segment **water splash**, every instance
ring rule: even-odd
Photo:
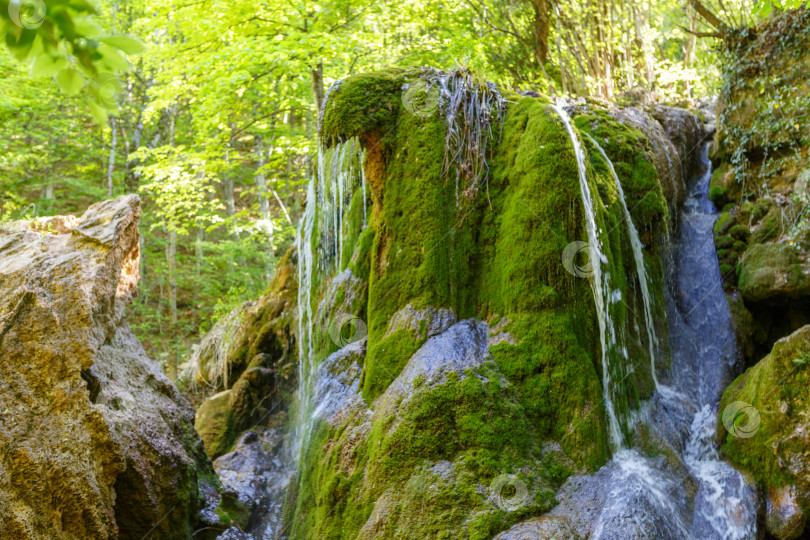
[[[552,106],[563,122],[573,146],[578,167],[579,181],[584,209],[588,239],[588,247],[591,266],[589,281],[592,289],[599,329],[601,349],[603,388],[609,435],[612,449],[616,452],[623,448],[623,436],[615,405],[615,387],[611,373],[610,350],[616,346],[616,336],[605,291],[612,291],[609,273],[603,273],[601,265],[607,263],[607,258],[602,252],[592,197],[588,181],[585,163],[585,155],[576,132],[566,112],[558,102]]]
[[[601,155],[608,166],[617,188],[621,205],[627,226],[642,296],[645,321],[648,339],[652,378],[657,391],[659,384],[656,371],[656,349],[658,345],[658,341],[655,331],[653,316],[652,299],[649,289],[641,242],[627,205],[621,182],[610,160],[604,150],[590,134],[586,133],[587,136]]]

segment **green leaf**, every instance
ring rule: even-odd
[[[104,62],[112,71],[129,71],[130,67],[131,67],[126,57],[117,49],[107,45],[99,45],[97,50],[102,54]]]
[[[29,75],[34,78],[52,76],[65,66],[67,63],[64,57],[53,58],[49,53],[39,53],[34,59],[31,64],[29,71]]]
[[[75,30],[78,34],[86,38],[97,37],[102,31],[101,27],[96,24],[90,17],[86,17],[74,19]]]
[[[84,85],[84,79],[78,71],[72,68],[64,68],[56,75],[56,79],[63,92],[69,95],[76,95],[81,90]]]
[[[91,100],[88,103],[91,113],[93,117],[99,125],[103,126],[107,126],[108,114],[107,109]]]
[[[120,50],[128,55],[136,55],[145,51],[146,49],[145,45],[139,40],[131,36],[117,35],[115,36],[103,36],[98,38],[98,41],[107,44]]]

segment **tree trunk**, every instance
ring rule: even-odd
[[[641,43],[645,66],[647,83],[647,89],[653,89],[655,81],[654,61],[652,47],[649,41],[647,34],[648,25],[646,17],[636,6],[632,7],[633,13],[634,27],[636,35],[636,39]]]
[[[140,176],[136,169],[139,164],[139,160],[129,158],[129,154],[136,151],[140,148],[144,129],[143,114],[147,105],[145,103],[138,116],[133,132],[131,140],[131,145],[128,150],[127,160],[125,166],[125,188],[128,194],[138,192]]]
[[[320,117],[325,97],[325,92],[323,78],[323,63],[322,61],[317,64],[316,68],[311,70],[312,84],[313,95],[316,107],[316,112],[319,119]]]
[[[115,116],[110,116],[111,140],[109,154],[107,176],[107,195],[110,199],[113,197],[114,189],[113,177],[115,161],[117,138],[117,122]]]
[[[545,66],[548,59],[548,39],[550,24],[551,0],[531,0],[532,7],[534,12],[533,29],[533,41],[535,56],[540,66]]]
[[[54,189],[52,176],[46,174],[43,180],[43,184],[41,192],[41,198],[48,200],[54,199]]]
[[[168,231],[167,235],[166,254],[169,278],[169,304],[171,319],[171,350],[168,367],[168,376],[173,381],[177,379],[178,359],[178,346],[177,286],[176,263],[177,232],[172,226]]]
[[[225,202],[227,216],[231,217],[235,215],[234,181],[229,170],[227,170],[230,163],[230,149],[226,147],[225,155],[226,169],[223,174],[223,191]]]
[[[202,268],[204,260],[203,244],[204,238],[204,228],[198,224],[196,231],[195,251],[196,261],[195,272],[196,276],[195,289],[195,304],[198,302],[199,298]]]
[[[693,54],[697,38],[693,33],[689,33],[684,47],[684,68],[688,78],[693,63]],[[696,25],[697,21],[694,13],[687,7],[686,11],[689,22],[689,28],[692,32],[696,31]],[[684,93],[687,98],[691,98],[691,86],[689,78],[684,80]]]
[[[263,171],[260,170],[255,176],[255,180],[258,192],[260,214],[262,219],[266,222],[268,237],[268,244],[267,249],[269,257],[265,264],[265,279],[268,283],[272,275],[272,270],[273,266],[272,262],[275,255],[273,234],[274,228],[269,206],[266,178]],[[256,136],[255,140],[254,151],[259,170],[261,169],[266,163],[262,136]]]

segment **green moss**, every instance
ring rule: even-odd
[[[665,234],[668,220],[668,208],[654,166],[646,157],[651,151],[649,142],[642,132],[617,121],[606,111],[591,106],[588,114],[580,115],[575,118],[575,123],[579,129],[591,134],[605,151],[613,163],[615,170],[621,181],[627,204],[636,227],[640,230],[647,228],[653,229],[655,234]],[[607,178],[610,173],[599,158],[594,165],[598,172]],[[586,138],[585,144],[590,145]],[[596,152],[591,152],[593,158]]]
[[[784,220],[780,207],[772,207],[762,219],[756,231],[751,235],[751,243],[764,243],[778,239],[784,232]]]
[[[714,225],[713,231],[716,236],[726,235],[731,226],[737,221],[731,212],[724,210]]]
[[[746,241],[750,235],[750,231],[747,226],[740,224],[731,226],[728,230],[728,235],[738,240]]]
[[[364,379],[364,390],[367,396],[375,397],[381,394],[401,371],[409,359],[425,341],[411,331],[403,329],[395,332],[374,343],[368,348],[367,358],[372,358],[376,369],[373,377],[369,376]]]
[[[724,178],[728,170],[728,164],[724,161],[719,167],[713,170],[710,182],[710,198],[717,208],[721,208],[729,201],[728,198],[729,189],[724,185]]]
[[[204,442],[207,455],[212,459],[226,453],[232,445],[236,437],[231,399],[231,390],[220,393],[204,401],[197,411],[195,419],[195,428]]]
[[[329,98],[326,102],[320,133],[321,140],[328,146],[368,133],[378,131],[386,144],[396,133],[396,122],[401,106],[401,89],[408,79],[416,76],[418,72],[413,70],[399,69],[390,69],[386,71],[355,75],[336,84],[330,91]]]
[[[805,273],[802,260],[799,256],[799,247],[785,244],[755,244],[747,251],[742,259],[739,277],[739,289],[745,299],[752,301],[760,301],[772,298],[794,298],[810,294],[810,277]]]
[[[788,337],[777,342],[769,355],[734,381],[725,392],[720,406],[721,420],[718,424],[720,435],[725,441],[723,451],[726,457],[738,467],[749,473],[765,488],[779,486],[793,481],[793,474],[790,469],[791,463],[796,467],[807,466],[806,449],[800,439],[794,435],[803,423],[802,416],[794,411],[807,410],[810,403],[806,389],[810,381],[810,364],[806,360],[810,355],[810,326],[805,326]],[[752,405],[759,416],[758,421],[747,414],[733,414],[736,409],[731,407],[736,401]],[[723,421],[723,411],[727,411],[725,425]]]
[[[720,256],[720,250],[727,249],[733,247],[734,242],[733,238],[727,235],[715,236],[715,246],[718,251],[718,256]]]
[[[387,353],[380,357],[377,353],[384,351],[376,346],[385,333],[389,319],[397,311],[409,303],[418,309],[425,306],[452,307],[460,314],[474,314],[474,305],[468,284],[473,273],[469,260],[476,248],[470,228],[458,226],[463,219],[456,205],[455,185],[442,175],[445,129],[438,117],[424,118],[406,113],[399,121],[400,126],[393,150],[395,158],[387,165],[383,207],[380,212],[373,248],[369,298],[369,350],[363,394],[367,400],[372,401],[384,387],[370,381],[391,381],[402,367],[402,359]]]
[[[371,261],[371,252],[375,235],[375,230],[372,225],[368,225],[359,236],[356,243],[356,249],[348,266],[354,275],[365,278],[370,275]]]

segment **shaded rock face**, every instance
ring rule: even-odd
[[[749,368],[726,389],[720,409],[719,434],[725,454],[734,465],[754,477],[767,496],[766,529],[775,538],[799,538],[803,531],[810,502],[808,417],[810,413],[807,361],[810,335],[810,230],[805,217],[810,200],[810,162],[808,158],[808,123],[793,120],[804,115],[810,105],[810,87],[807,80],[810,10],[798,9],[776,15],[730,44],[732,61],[724,67],[724,84],[717,106],[717,129],[713,159],[717,165],[711,181],[711,197],[722,213],[714,228],[714,239],[740,347]]]
[[[295,340],[292,327],[295,321],[295,303],[297,288],[295,277],[295,254],[292,249],[280,261],[273,279],[264,295],[254,302],[248,302],[219,321],[196,350],[185,367],[182,377],[192,388],[192,399],[203,401],[197,409],[195,425],[204,442],[208,455],[214,458],[228,452],[239,434],[252,425],[271,423],[288,404],[297,377]]]
[[[192,409],[155,362],[148,358],[140,343],[125,323],[117,328],[114,335],[99,349],[93,365],[86,371],[90,386],[98,384],[98,395],[90,394],[91,399],[101,411],[114,437],[121,446],[126,468],[117,476],[114,487],[116,499],[115,514],[120,539],[139,540],[150,533],[160,538],[186,538],[198,521],[197,512],[217,498],[215,477],[205,453],[202,441],[193,428],[194,414]]]
[[[204,493],[216,498],[213,472],[191,423],[192,411],[173,385],[147,357],[123,320],[124,309],[134,294],[138,278],[138,219],[141,207],[137,196],[126,196],[91,206],[81,218],[49,218],[8,224],[0,230],[0,405],[4,412],[0,419],[0,531],[2,538],[53,538],[76,539],[141,538],[151,529],[162,538],[187,538],[198,520],[197,511],[205,504]]]
[[[810,394],[807,390],[810,380],[810,326],[805,326],[789,336],[778,341],[769,355],[735,380],[726,391],[720,406],[721,418],[718,427],[719,436],[724,443],[723,452],[735,466],[751,474],[768,493],[767,524],[769,531],[778,538],[797,538],[794,533],[803,529],[807,513],[810,509]]]
[[[544,516],[514,526],[508,530],[496,536],[493,540],[580,540],[582,537],[576,534],[569,520],[564,517],[548,516]]]

